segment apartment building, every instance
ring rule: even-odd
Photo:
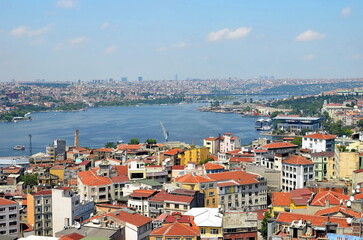
[[[27,206],[28,222],[33,228],[35,235],[40,236],[53,236],[52,227],[52,190],[43,190],[33,194],[27,194]]]
[[[18,237],[20,233],[20,227],[19,229],[20,224],[19,217],[19,205],[17,202],[2,198],[0,198],[0,239],[2,237],[1,236]]]
[[[302,139],[302,148],[311,150],[312,153],[320,152],[333,151],[334,151],[335,145],[335,140],[336,136],[331,134],[318,133],[314,133],[314,134],[305,135]]]

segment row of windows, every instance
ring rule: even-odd
[[[215,228],[212,228],[209,230],[209,234],[219,234],[219,229]],[[200,229],[201,234],[205,234],[208,233],[207,229],[208,230],[209,229],[203,228]]]

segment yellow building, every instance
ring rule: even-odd
[[[213,180],[205,177],[199,176],[195,176],[192,174],[187,174],[182,176],[175,179],[175,184],[179,187],[183,189],[193,190],[197,190],[204,194],[205,196],[204,200],[205,206],[206,207],[211,207],[209,208],[218,207],[219,202],[218,204],[217,183]]]
[[[186,150],[183,151],[178,154],[178,158],[180,159],[180,165],[182,165],[184,166],[188,164],[188,162],[195,162],[196,164],[200,164],[200,162],[205,160],[210,157],[209,149],[205,147],[200,147],[202,148],[193,148]]]
[[[55,166],[50,169],[50,174],[51,174],[55,175],[59,177],[59,181],[63,182],[64,180],[64,175],[65,167],[60,165],[59,166]]]
[[[335,178],[338,179],[343,179],[347,180],[352,179],[352,175],[353,171],[359,169],[359,153],[357,152],[351,152],[345,151],[341,148],[338,146],[336,146],[335,151],[335,169],[334,167],[335,173]]]
[[[293,190],[290,192],[273,192],[272,195],[272,201],[271,205],[272,209],[272,216],[276,216],[277,213],[282,212],[286,212],[303,213],[306,211],[308,202],[312,195],[312,193],[308,188],[305,188],[301,189],[297,189]]]

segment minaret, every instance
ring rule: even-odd
[[[79,146],[79,130],[75,130],[74,135],[74,145],[77,149]]]

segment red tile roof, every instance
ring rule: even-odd
[[[296,145],[292,144],[288,142],[276,142],[278,143],[273,143],[267,144],[262,146],[262,148],[268,149],[283,148],[290,148],[299,147]]]
[[[336,136],[331,134],[327,135],[329,134],[317,133],[312,134],[303,136],[307,138],[319,139],[326,140],[331,139],[335,139],[336,137]]]
[[[227,172],[216,173],[210,174],[206,174],[208,175],[206,176],[215,181],[219,181],[232,180],[236,181],[239,184],[243,184],[241,185],[248,184],[256,183],[260,182],[255,178],[259,177],[259,175],[249,173],[242,171],[229,171]]]
[[[290,156],[284,160],[283,161],[284,164],[301,165],[313,165],[314,163],[310,160],[307,159],[307,158],[300,156],[296,155],[292,155]]]
[[[118,175],[120,176],[111,177],[111,181],[114,183],[119,183],[128,182],[129,180],[128,176],[122,175]]]
[[[219,139],[218,137],[209,137],[204,139],[207,141],[215,141]]]
[[[291,197],[289,192],[273,192],[272,195],[272,205],[275,206],[290,206],[291,201],[290,197]]]
[[[251,163],[255,161],[254,158],[238,157],[233,157],[228,161],[233,162],[244,162]]]
[[[0,206],[8,205],[17,204],[17,202],[9,200],[4,198],[0,198]]]
[[[82,235],[77,233],[71,233],[73,234],[66,235],[60,238],[59,240],[79,240],[83,238],[84,238],[86,237]]]
[[[94,170],[87,170],[89,171],[85,171],[77,173],[78,175],[78,176],[84,185],[90,186],[94,186],[107,185],[112,184],[112,182],[110,178],[97,175]]]
[[[204,164],[205,170],[211,170],[224,169],[224,167],[218,164],[215,164],[208,162]]]
[[[213,180],[200,176],[194,176],[191,174],[187,174],[176,178],[175,179],[176,182],[187,183],[202,183],[209,182],[213,181]]]
[[[101,152],[111,152],[115,151],[115,149],[107,148],[98,148],[100,149],[95,149],[92,151],[96,152],[94,151]]]
[[[317,206],[324,206],[326,205],[326,201],[329,200],[329,203],[332,205],[340,205],[340,201],[342,198],[343,202],[345,200],[349,200],[350,197],[346,195],[337,192],[331,191],[321,191],[323,192],[318,192],[314,197],[311,202],[310,205]]]
[[[120,210],[122,211],[118,211],[108,214],[106,214],[113,218],[129,223],[138,227],[142,226],[152,221],[152,219],[148,217],[141,215],[142,214],[132,213],[127,212]]]
[[[33,196],[46,195],[51,195],[52,194],[52,190],[40,190],[42,191],[38,191],[37,193],[32,194]]]
[[[133,193],[130,194],[131,197],[144,197],[148,198],[155,194],[158,191],[154,190],[149,190],[137,189],[139,190],[134,190]]]
[[[291,199],[295,204],[296,205],[307,205],[307,203],[310,199],[312,195],[312,193],[308,188],[304,188],[302,189],[296,189],[291,191],[290,193]]]
[[[176,155],[184,150],[182,149],[174,148],[176,149],[174,149],[167,151],[164,152],[164,155]]]
[[[325,226],[326,223],[330,221],[332,223],[337,223],[339,228],[340,227],[348,228],[352,227],[348,225],[345,218],[341,218],[331,217],[330,218],[323,216],[308,215],[304,214],[300,214],[285,212],[280,212],[276,220],[278,222],[280,222],[285,223],[290,225],[293,221],[298,220],[300,220],[305,221],[310,220],[313,226]]]
[[[322,216],[327,215],[332,215],[337,213],[341,213],[346,217],[351,217],[360,218],[362,215],[362,213],[356,212],[349,208],[341,205],[342,206],[336,206],[320,210],[315,213],[315,215]]]
[[[166,224],[161,227],[157,229],[154,229],[150,234],[150,236],[166,236],[171,237],[176,236],[180,237],[185,236],[200,236],[199,228],[195,226],[190,226],[190,225],[177,222],[175,222],[170,224]]]
[[[218,183],[217,186],[220,187],[230,186],[239,185],[237,183],[230,181],[226,182]]]
[[[173,167],[172,165],[172,170],[184,170],[184,166],[178,165],[174,165]]]
[[[267,150],[263,149],[255,149],[254,152],[257,153],[264,153],[269,152]]]

